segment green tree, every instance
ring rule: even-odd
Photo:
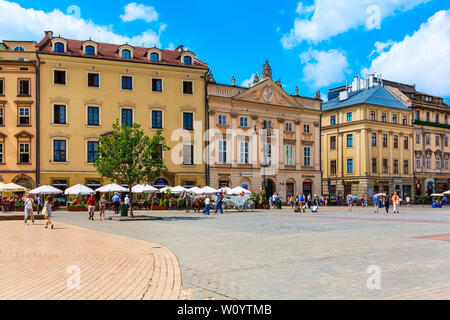
[[[133,203],[133,194],[131,190],[133,186],[145,183],[151,184],[152,181],[168,171],[161,156],[162,152],[170,149],[165,143],[165,139],[162,135],[159,129],[152,138],[146,135],[139,124],[133,124],[133,126],[121,126],[118,119],[113,125],[113,131],[100,139],[97,154],[94,165],[101,176],[117,184],[127,184],[129,188],[130,203]],[[133,216],[133,210],[131,205],[130,217]]]

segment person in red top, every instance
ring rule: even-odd
[[[96,207],[96,202],[95,195],[92,193],[90,197],[89,196],[87,203],[88,201],[88,208],[89,216],[89,220],[94,220],[95,209]]]

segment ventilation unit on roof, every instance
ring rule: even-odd
[[[348,91],[344,90],[346,91],[341,91],[339,94],[339,101],[344,101],[348,99],[349,98],[349,94]]]

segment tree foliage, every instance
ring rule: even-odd
[[[157,131],[152,138],[146,135],[139,124],[133,124],[133,126],[121,126],[116,119],[111,133],[101,138],[99,142],[98,150],[94,165],[101,176],[117,184],[127,184],[129,187],[129,193],[131,204],[133,200],[131,189],[134,185],[146,183],[151,184],[154,180],[167,172],[167,170],[164,160],[161,156],[162,152],[170,149],[165,143],[165,139],[162,135],[161,129]],[[133,215],[132,207],[131,209],[131,215]]]

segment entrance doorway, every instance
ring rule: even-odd
[[[312,191],[313,187],[312,189],[312,182],[304,182],[303,185],[303,192],[305,196],[311,195],[312,196],[313,196]]]
[[[346,184],[344,187],[344,197],[346,197],[350,194],[352,194],[352,185],[350,184]]]
[[[295,195],[295,184],[293,183],[287,183],[286,186],[286,200],[289,196],[290,197]]]
[[[265,191],[266,189],[266,195],[267,197],[271,197],[276,191],[274,182],[272,180],[268,179],[266,179],[266,186]]]

